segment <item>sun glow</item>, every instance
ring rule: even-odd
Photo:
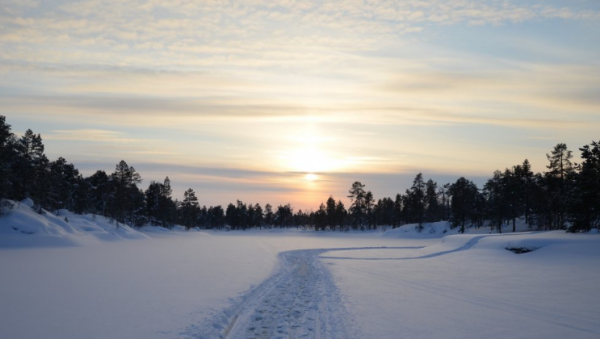
[[[339,165],[336,160],[335,156],[325,149],[325,142],[332,141],[332,138],[326,138],[318,136],[315,132],[304,134],[299,137],[288,138],[294,142],[291,150],[285,153],[283,160],[287,169],[294,172],[309,173],[303,178],[308,181],[314,181],[318,177],[313,173],[332,171],[338,169]]]
[[[317,174],[311,173],[307,173],[304,177],[305,180],[311,182],[318,180],[319,176]]]

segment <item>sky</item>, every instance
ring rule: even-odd
[[[353,181],[361,181],[376,199],[403,193],[418,172],[443,184],[462,176],[481,184],[496,171],[530,160],[535,171],[545,171],[546,156],[557,143],[566,143],[579,159],[578,148],[600,139],[600,2],[596,0],[505,0],[303,1],[283,0],[261,1],[144,1],[108,0],[70,1],[0,0],[0,112],[18,136],[28,129],[41,134],[50,160],[63,156],[88,176],[99,169],[109,172],[123,159],[142,175],[142,187],[170,176],[176,198],[182,198],[184,189],[194,188],[202,205],[225,205],[238,199],[251,203],[291,204],[297,209],[314,209],[330,195],[344,201]]]

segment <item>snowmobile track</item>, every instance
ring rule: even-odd
[[[360,248],[341,248],[296,250],[279,253],[279,266],[271,276],[258,286],[247,292],[238,303],[209,319],[194,330],[195,334],[188,332],[193,338],[247,339],[258,339],[275,338],[279,339],[294,338],[319,339],[319,338],[346,339],[363,337],[355,326],[350,315],[346,310],[340,294],[329,271],[318,256],[328,251],[382,249],[412,249],[416,247],[362,247]],[[226,324],[222,323],[227,318]]]

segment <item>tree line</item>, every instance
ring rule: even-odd
[[[141,175],[124,161],[119,162],[111,174],[101,170],[85,178],[74,166],[61,157],[54,161],[49,161],[45,154],[41,136],[28,129],[21,138],[14,135],[4,116],[0,116],[0,211],[12,208],[12,202],[30,198],[34,201],[34,207],[40,214],[45,210],[59,213],[63,208],[79,214],[91,213],[104,216],[115,222],[140,227],[150,224],[170,228],[177,224],[190,228],[197,227],[208,229],[241,229],[271,227],[311,227],[318,230],[374,229],[381,226],[396,227],[413,222],[420,231],[425,223],[448,220],[463,233],[466,228],[488,225],[502,233],[502,225],[511,225],[515,232],[517,218],[523,217],[531,229],[542,230],[566,229],[573,232],[587,231],[600,226],[600,142],[593,142],[580,148],[582,163],[572,163],[573,154],[564,143],[557,144],[548,156],[547,172],[533,174],[529,161],[495,172],[482,188],[462,176],[456,182],[439,185],[431,179],[425,180],[421,173],[417,174],[411,187],[401,194],[376,200],[360,181],[354,182],[348,192],[349,208],[331,196],[314,211],[297,211],[289,204],[276,206],[247,203],[238,200],[225,206],[201,206],[193,189],[186,190],[181,201],[173,198],[170,179],[166,177],[163,182],[151,181],[145,190],[139,187],[142,182]]]

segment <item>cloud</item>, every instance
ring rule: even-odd
[[[114,143],[138,143],[147,142],[150,140],[125,137],[125,133],[107,130],[89,129],[77,129],[75,130],[53,130],[51,133],[43,135],[45,140],[57,140],[78,141],[91,142]]]
[[[431,24],[442,25],[470,24],[477,25],[493,25],[559,18],[563,20],[597,20],[600,16],[598,9],[579,4],[580,8],[556,7],[548,5],[542,7],[526,2],[502,1],[431,0],[427,1],[385,1],[371,2],[339,1],[323,3],[316,1],[266,3],[262,2],[211,1],[202,2],[188,1],[92,1],[63,4],[55,7],[41,6],[37,11],[25,11],[28,5],[13,1],[5,5],[0,17],[3,27],[0,33],[1,56],[8,61],[27,60],[31,62],[65,64],[80,63],[136,66],[143,65],[153,68],[218,66],[297,67],[298,63],[310,66],[313,60],[322,61],[323,53],[312,53],[316,50],[356,52],[373,50],[396,43],[400,36],[428,30]],[[5,52],[16,47],[17,52]],[[43,50],[44,58],[38,56]]]
[[[569,1],[567,7],[530,1],[461,0],[343,1],[150,1],[93,0],[32,3],[5,0],[0,7],[0,113],[18,121],[20,130],[33,127],[54,145],[70,144],[55,154],[88,161],[124,157],[135,162],[185,163],[199,167],[163,169],[154,163],[143,169],[159,181],[173,171],[182,182],[201,185],[216,196],[220,186],[229,193],[243,191],[245,201],[264,191],[277,192],[282,199],[321,199],[331,193],[347,191],[348,182],[361,172],[403,172],[417,162],[424,169],[439,168],[476,173],[519,159],[532,148],[547,148],[546,144],[526,142],[528,136],[552,137],[555,141],[588,140],[598,128],[600,78],[595,30],[598,24],[598,7],[590,1]],[[338,173],[321,177],[323,187],[308,187],[299,174],[277,174],[300,170],[297,163],[332,161],[334,170],[354,172],[345,177]],[[319,145],[309,148],[298,137],[312,128]],[[234,170],[239,167],[252,168],[257,172]],[[381,187],[390,178],[381,175]],[[529,33],[516,38],[514,32]]]

